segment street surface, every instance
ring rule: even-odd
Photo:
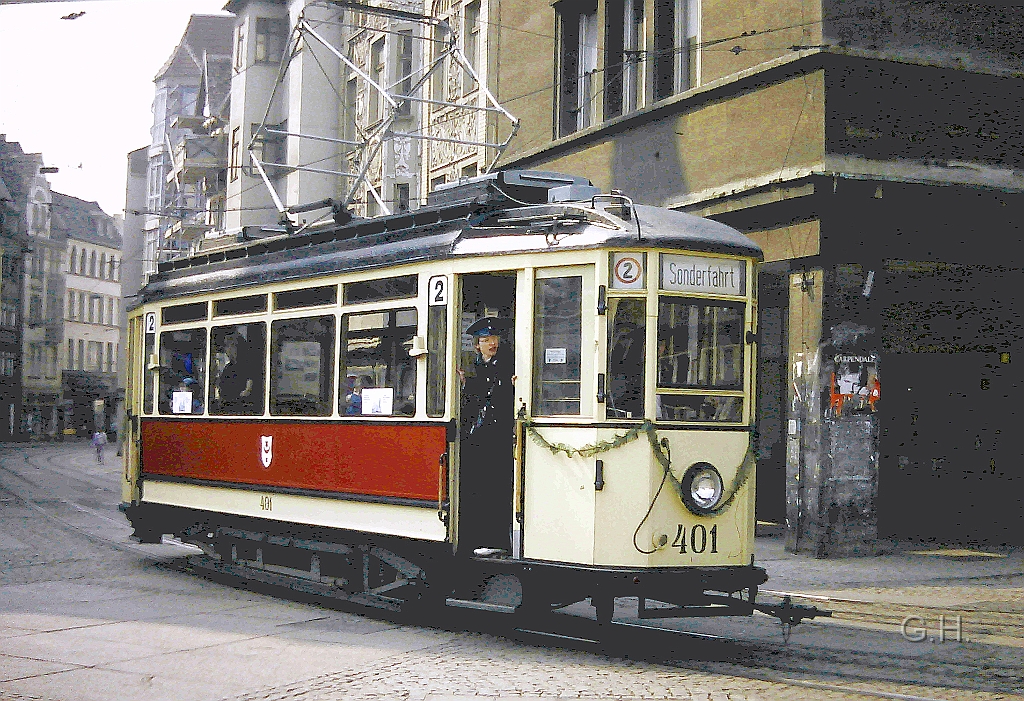
[[[141,545],[129,541],[130,528],[118,510],[120,460],[110,445],[105,464],[98,465],[87,442],[42,445],[0,444],[0,701],[31,699],[73,701],[146,699],[153,701],[395,699],[453,700],[466,698],[737,699],[972,699],[1023,698],[1024,651],[1013,643],[912,642],[891,627],[856,627],[840,621],[819,620],[796,627],[785,645],[779,623],[765,616],[658,623],[672,628],[724,637],[727,641],[693,638],[663,643],[665,636],[642,631],[626,634],[604,651],[509,631],[481,613],[445,611],[429,625],[234,588],[183,572],[191,548],[179,544]],[[621,601],[616,618],[628,619],[627,602]],[[576,604],[575,613],[589,616],[589,605]]]

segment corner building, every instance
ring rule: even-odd
[[[1024,48],[1024,9],[990,2],[917,3],[822,0],[611,0],[546,2],[489,2],[488,78],[502,104],[522,120],[521,130],[499,165],[584,174],[606,191],[617,188],[637,202],[685,210],[735,226],[757,241],[766,252],[759,288],[758,517],[785,525],[788,548],[822,556],[874,553],[883,537],[964,543],[1024,543],[1021,411],[1017,399],[1024,386],[1021,213],[1024,200],[1021,52]]]

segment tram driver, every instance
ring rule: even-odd
[[[499,334],[511,326],[510,320],[484,316],[467,329],[476,349],[475,374],[467,378],[462,370],[458,371],[464,380],[460,434],[460,457],[459,528],[460,550],[472,550],[476,556],[494,556],[510,550],[510,540],[513,463],[514,390],[513,359],[500,352],[501,339]]]

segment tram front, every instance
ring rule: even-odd
[[[764,570],[753,565],[755,462],[753,442],[756,347],[756,264],[762,254],[755,244],[728,227],[677,212],[630,205],[613,210],[626,211],[626,225],[601,248],[561,253],[552,266],[536,265],[522,281],[533,289],[518,296],[516,339],[533,338],[516,346],[517,398],[519,405],[513,557],[536,565],[525,571],[524,592],[539,591],[547,601],[578,600],[581,585],[605,618],[616,596],[638,596],[643,617],[646,598],[676,605],[655,615],[749,614],[757,586],[766,580]]]

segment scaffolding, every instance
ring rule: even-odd
[[[361,190],[376,203],[376,208],[385,215],[393,213],[383,190],[386,179],[381,158],[386,145],[399,140],[460,146],[481,151],[488,162],[484,174],[492,170],[519,129],[519,120],[506,110],[489,90],[459,44],[459,36],[447,20],[397,8],[371,5],[347,0],[325,0],[305,5],[291,30],[262,122],[253,132],[247,151],[255,170],[264,183],[287,231],[294,232],[331,218],[340,222],[348,220]],[[350,116],[351,134],[321,134],[290,130],[272,122],[270,117],[288,82],[289,70],[298,55],[313,45],[322,47],[340,62],[342,74],[361,83],[361,95],[369,110],[360,110],[352,92],[345,93],[320,61],[312,57],[339,104]],[[339,196],[287,206],[276,189],[270,173],[303,171],[332,177],[342,184]],[[326,168],[317,163],[291,163],[266,159],[266,143],[288,139],[317,141],[337,147],[334,157],[350,166],[346,169]],[[351,53],[354,39],[373,45],[390,34],[420,48],[410,47],[409,57],[389,81],[388,72],[375,70],[373,55],[362,67]],[[301,228],[291,219],[294,214],[328,208],[329,212]],[[310,17],[311,8],[333,10],[328,19]],[[407,123],[411,114],[417,115],[412,129],[395,128],[402,116]],[[326,28],[338,33],[343,41],[331,42]],[[471,89],[450,90],[453,85],[467,86]],[[411,27],[415,29],[400,31],[397,27]],[[443,121],[447,129],[436,128]],[[492,133],[490,141],[483,134]]]

